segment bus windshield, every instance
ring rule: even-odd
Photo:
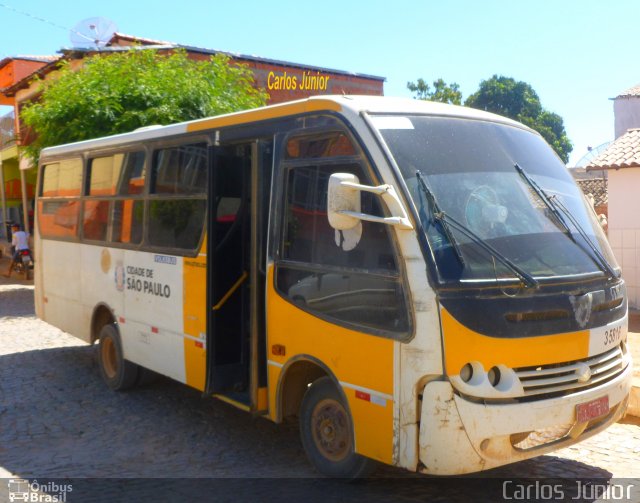
[[[422,228],[428,239],[441,281],[484,282],[520,281],[523,275],[538,279],[572,276],[611,275],[620,271],[596,216],[564,165],[540,136],[520,127],[486,121],[446,117],[420,116],[379,116],[371,117],[400,169],[418,212]]]

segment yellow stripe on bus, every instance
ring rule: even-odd
[[[310,358],[325,365],[341,383],[349,383],[349,387],[343,386],[343,390],[348,400],[355,428],[356,452],[386,463],[393,463],[393,399],[387,399],[393,396],[394,368],[394,340],[359,332],[323,320],[295,306],[281,297],[274,289],[273,266],[268,270],[268,357],[269,361],[268,370],[271,416],[277,400],[275,392],[284,367],[291,358]],[[273,345],[283,346],[286,352],[285,356],[273,354]],[[364,389],[373,393],[357,392]]]
[[[459,322],[445,309],[441,307],[441,314],[444,343],[446,370],[447,375],[457,375],[465,364],[472,361],[479,361],[487,371],[494,365],[503,364],[511,368],[539,365],[544,365],[564,361],[576,360],[588,357],[589,347],[589,331],[581,331],[552,335],[511,339],[484,336],[473,331]]]
[[[202,334],[206,334],[206,321],[207,317],[206,308],[206,287],[207,281],[206,274],[207,258],[204,252],[195,257],[183,257],[183,330],[185,334],[200,339]],[[205,385],[206,363],[206,340],[196,341],[185,337],[184,346],[186,384],[204,392]],[[206,251],[206,237],[201,249]]]
[[[271,119],[289,115],[295,115],[309,112],[324,111],[341,111],[342,108],[340,104],[330,100],[316,99],[312,100],[274,105],[269,107],[240,112],[214,118],[208,118],[186,124],[187,132],[194,132],[213,129]]]

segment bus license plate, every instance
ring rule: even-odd
[[[605,415],[609,412],[609,400],[608,396],[604,396],[591,401],[576,405],[577,422],[579,423],[586,422]]]

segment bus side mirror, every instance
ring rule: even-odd
[[[335,173],[330,176],[328,186],[328,218],[330,226],[337,230],[346,230],[354,227],[362,220],[397,226],[402,229],[411,230],[413,226],[408,218],[407,213],[393,186],[385,184],[376,187],[360,185],[357,176],[349,173]],[[380,196],[391,213],[391,217],[379,217],[362,213],[360,192],[371,192]]]

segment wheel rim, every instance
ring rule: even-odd
[[[312,430],[314,443],[319,452],[326,458],[332,461],[342,461],[351,451],[352,446],[351,437],[347,413],[341,403],[331,399],[326,399],[319,402],[314,409],[312,415]]]
[[[115,344],[111,338],[107,337],[101,341],[101,351],[103,368],[106,374],[109,379],[116,377],[118,365],[117,362],[117,356]]]

